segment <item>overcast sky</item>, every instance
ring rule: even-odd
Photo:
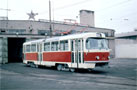
[[[51,0],[52,10],[52,19],[54,16],[54,20],[61,21],[62,21],[65,19],[75,19],[79,22],[79,10],[84,9],[95,11],[95,26],[97,27],[106,28],[115,29],[116,33],[127,32],[135,31],[134,30],[136,27],[137,29],[137,0]],[[42,19],[48,19],[49,17],[49,12],[48,14],[49,6],[49,0],[5,0],[0,0],[0,17],[2,16],[6,16],[7,14],[5,10],[1,10],[3,9],[7,9],[7,1],[8,1],[8,9],[10,9],[9,13],[8,11],[8,16],[10,20],[28,20],[29,16],[25,13],[30,13],[32,9],[34,13],[38,13],[38,14],[35,18],[37,19],[35,20]],[[75,17],[77,17],[78,15],[78,18]]]

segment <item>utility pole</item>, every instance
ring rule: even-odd
[[[49,0],[49,20],[50,24],[49,28],[50,30],[50,37],[52,37],[52,28],[51,24],[52,26],[51,17],[51,1]]]
[[[1,10],[5,10],[6,12],[6,19],[5,17],[6,21],[6,25],[5,30],[8,30],[8,12],[12,10],[8,9],[8,0],[7,1],[7,9],[1,8],[0,9]]]
[[[0,10],[5,10],[6,12],[6,16],[8,20],[8,11],[11,11],[11,9],[8,9],[0,8]]]

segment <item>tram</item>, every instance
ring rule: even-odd
[[[40,65],[50,67],[55,67],[60,71],[66,68],[67,70],[67,68],[71,71],[73,72],[74,71],[77,69],[92,69],[99,66],[99,67],[108,65],[110,56],[109,55],[110,50],[108,47],[108,42],[105,36],[105,34],[101,33],[91,32],[89,33],[85,33],[68,35],[64,36],[55,37],[43,39],[38,40],[30,41],[23,43],[23,63],[29,66],[36,67]]]

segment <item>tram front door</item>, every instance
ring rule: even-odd
[[[71,52],[72,50],[71,59],[71,67],[74,68],[79,68],[80,66],[83,62],[83,40],[81,39],[74,39],[76,40],[71,40]]]
[[[41,64],[42,58],[42,44],[40,42],[37,47],[38,51],[38,63]]]

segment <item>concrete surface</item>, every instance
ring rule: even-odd
[[[137,60],[135,59],[113,59],[111,60],[110,61],[110,68],[107,67],[103,68],[96,68],[92,71],[89,72],[87,71],[86,70],[73,73],[68,71],[58,71],[52,68],[44,68],[46,67],[36,68],[26,67],[24,64],[20,63],[13,63],[5,64],[0,66],[0,70],[1,74],[0,79],[1,83],[0,90],[137,90]]]

